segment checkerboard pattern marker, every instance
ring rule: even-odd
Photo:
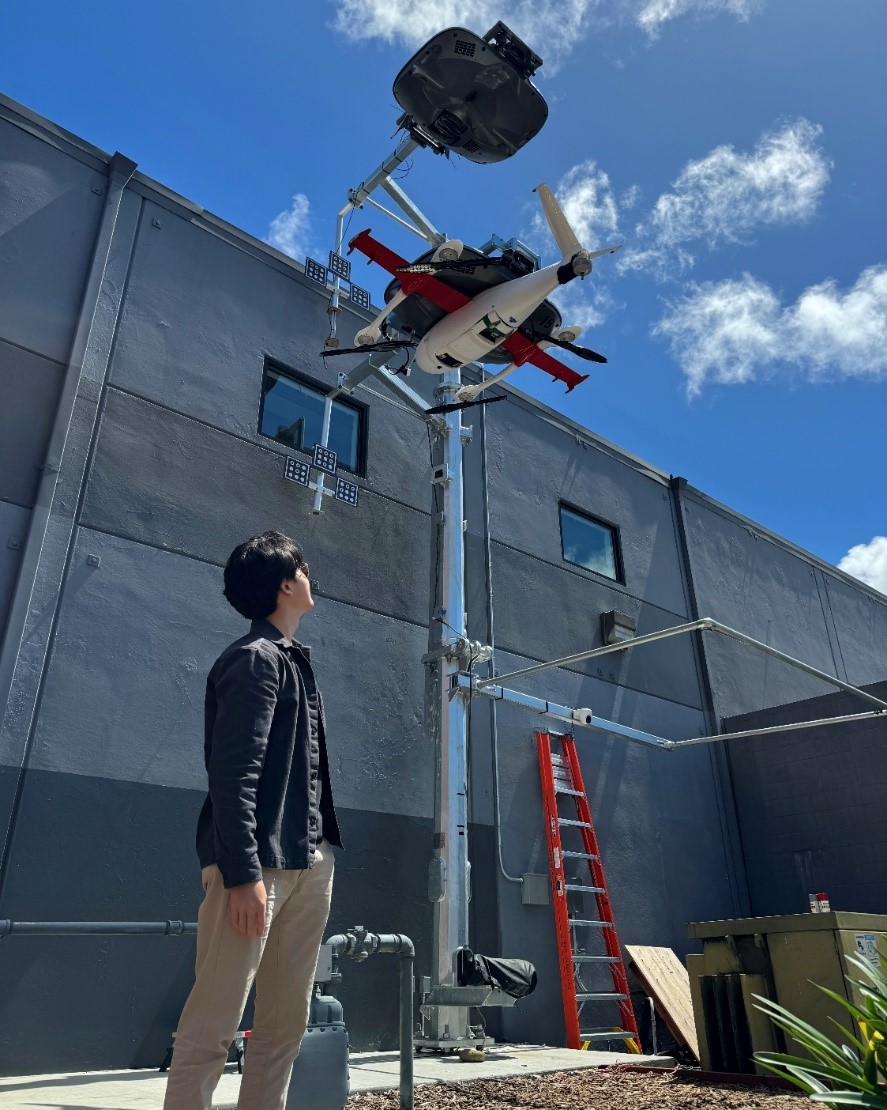
[[[350,288],[350,299],[356,306],[364,310],[370,310],[370,295],[368,291],[358,286],[352,284]]]
[[[346,259],[334,251],[329,251],[329,270],[336,276],[347,281],[350,281],[351,262]]]
[[[310,279],[326,287],[328,270],[324,265],[307,256],[305,263],[305,275]]]
[[[358,486],[338,477],[335,492],[335,498],[348,504],[355,508],[358,502],[359,488]]]
[[[335,474],[337,469],[337,453],[324,447],[320,444],[316,444],[314,448],[313,466],[330,474]]]
[[[309,464],[300,460],[288,456],[285,461],[285,477],[290,480],[307,486],[309,481]]]

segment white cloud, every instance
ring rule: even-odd
[[[281,212],[271,220],[266,241],[282,252],[296,259],[303,261],[311,246],[312,236],[309,198],[304,193],[297,193],[293,196],[290,208]]]
[[[839,568],[887,595],[887,536],[876,536],[869,543],[853,546],[838,564]]]
[[[750,153],[738,151],[732,146],[719,146],[701,159],[687,163],[669,191],[660,195],[647,218],[636,226],[633,249],[621,260],[620,270],[651,270],[659,279],[690,267],[695,259],[683,245],[701,240],[710,250],[720,244],[746,242],[757,227],[804,222],[812,217],[828,182],[831,164],[820,146],[821,128],[802,118],[763,135]]]
[[[545,59],[545,74],[552,75],[583,39],[595,17],[600,23],[629,20],[639,25],[652,40],[667,21],[687,15],[709,15],[722,11],[745,20],[758,6],[757,0],[512,0],[507,5],[498,0],[334,0],[335,12],[333,28],[353,41],[360,42],[369,38],[416,47],[449,26],[463,26],[481,35],[501,19]]]
[[[730,14],[742,21],[747,21],[750,16],[758,11],[761,5],[757,0],[649,0],[642,5],[635,18],[637,25],[643,29],[651,39],[655,38],[665,23],[686,15],[710,16],[722,13]]]
[[[582,38],[587,28],[588,15],[598,7],[599,0],[516,0],[504,6],[500,0],[336,0],[335,29],[355,42],[376,37],[388,43],[397,42],[416,47],[447,27],[462,26],[482,35],[500,19],[544,58],[546,73],[552,74]]]
[[[579,325],[585,331],[601,325],[612,311],[618,306],[606,289],[579,281],[575,281],[559,287],[549,298],[557,307],[561,313],[563,325]],[[586,336],[593,348],[595,343]],[[552,352],[559,357],[564,353]],[[578,340],[581,344],[586,340]]]
[[[847,292],[842,293],[832,279],[806,289],[794,304],[783,307],[772,288],[747,273],[738,279],[690,286],[688,295],[670,305],[652,333],[670,339],[671,349],[686,376],[689,396],[697,394],[707,380],[733,385],[769,376],[786,367],[807,380],[832,380],[849,377],[878,380],[887,376],[887,264],[866,269]]]

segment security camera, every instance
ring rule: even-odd
[[[591,709],[586,708],[572,709],[572,719],[575,723],[589,727],[593,724],[593,713]]]

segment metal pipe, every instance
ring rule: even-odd
[[[722,624],[708,617],[705,621],[706,628],[756,648],[767,654],[831,685],[862,698],[887,710],[887,702],[863,690],[799,660],[747,635]]]
[[[366,197],[364,203],[370,205],[385,215],[390,219],[415,235],[420,238],[427,241],[427,237],[422,231],[406,220],[400,217],[370,197]]]
[[[489,505],[489,494],[487,454],[486,406],[482,405],[480,409],[480,445],[484,522],[486,594],[488,629],[488,642],[491,649],[490,665],[490,675],[495,674],[495,635],[492,578],[491,532]],[[506,881],[522,885],[522,877],[511,875],[505,868],[502,843],[500,786],[499,781],[498,727],[496,698],[490,700],[490,712],[493,812],[499,873]],[[485,372],[481,366],[481,378],[485,380]]]
[[[838,724],[879,718],[887,720],[887,709],[867,712],[777,725],[735,732],[727,732],[700,737],[693,737],[685,740],[669,742],[672,749],[699,744],[773,734],[827,725]]]
[[[434,855],[432,864],[440,878],[439,896],[434,902],[432,985],[455,985],[454,953],[469,942],[469,888],[466,727],[469,693],[454,688],[461,666],[455,654],[442,655],[437,663],[439,726],[434,823]],[[439,607],[443,647],[454,647],[465,634],[464,476],[461,410],[446,412],[441,437],[444,470],[441,479],[443,510],[441,549],[440,597],[434,601]],[[448,1005],[434,1010],[430,1018],[432,1040],[469,1040],[469,1009]],[[434,394],[437,399],[450,402],[461,384],[459,370],[448,370]]]
[[[503,682],[503,681],[557,667],[565,666],[602,655],[624,650],[687,632],[703,629],[712,623],[704,619],[661,630],[612,645],[606,645],[515,671],[485,679],[478,679],[475,684],[478,688]]]
[[[408,216],[417,226],[422,237],[436,248],[446,241],[445,233],[438,231],[419,208],[412,201],[403,189],[387,175],[380,182],[381,187]]]
[[[400,952],[399,969],[400,1042],[400,1110],[413,1110],[413,1011],[414,989],[414,947],[409,941],[409,952],[404,951]]]
[[[403,934],[370,934],[361,926],[356,926],[344,934],[337,934],[327,939],[324,944],[330,946],[336,956],[346,956],[360,962],[375,954],[395,954],[400,957],[399,978],[399,1038],[400,1060],[400,1110],[413,1110],[413,1015],[415,946],[410,938]]]
[[[197,931],[197,923],[177,920],[116,922],[102,921],[70,921],[66,922],[36,921],[15,921],[7,919],[0,919],[0,939],[7,936],[30,935],[44,936],[81,935],[149,935],[188,936],[195,935]]]
[[[604,718],[597,717],[588,708],[572,708],[499,686],[486,686],[480,690],[475,683],[474,692],[494,699],[511,703],[574,726],[586,727],[619,735],[658,748],[669,749],[675,745],[674,741]],[[472,690],[472,680],[468,674],[461,674],[454,680],[456,686],[467,691]]]
[[[831,685],[862,698],[887,710],[887,702],[833,676],[711,618],[702,618],[696,621],[661,630],[615,644],[600,647],[490,678],[476,680],[475,687],[480,688],[555,667],[567,666],[571,664],[613,652],[626,650],[677,635],[695,631],[713,631],[760,650],[767,654]]]

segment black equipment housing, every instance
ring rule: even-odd
[[[394,81],[393,94],[404,112],[397,125],[406,128],[416,140],[440,153],[453,151],[478,164],[496,163],[511,157],[539,132],[549,115],[545,99],[529,79],[543,61],[500,21],[483,38],[463,28],[449,28],[435,35],[405,64]]]

